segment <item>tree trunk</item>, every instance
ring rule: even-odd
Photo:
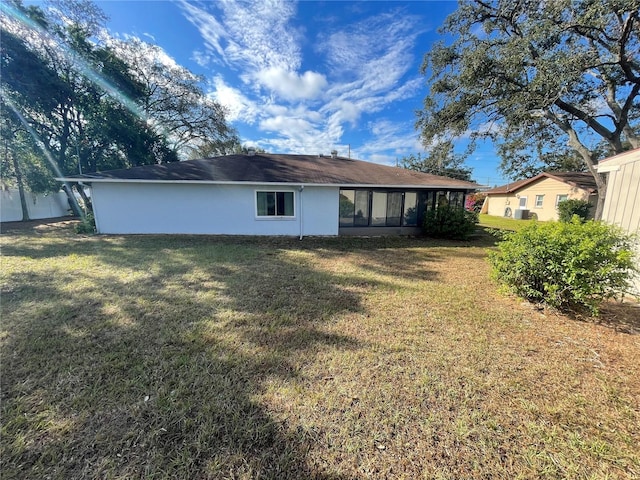
[[[69,185],[65,183],[62,188],[68,198],[68,202],[72,211],[75,216],[82,218],[84,215],[79,206],[76,200],[72,190]]]
[[[594,177],[597,187],[598,198],[594,215],[594,220],[601,220],[604,208],[606,193],[607,188],[606,177],[595,170],[595,166],[590,165],[589,168],[590,172]]]
[[[91,199],[87,196],[81,183],[76,184],[76,189],[80,195],[83,200],[85,208],[87,212],[88,213],[93,211]]]
[[[607,186],[605,176],[596,171],[597,159],[595,153],[588,149],[580,140],[576,132],[567,121],[558,117],[548,110],[545,115],[563,130],[569,136],[568,145],[571,147],[582,157],[589,171],[593,176],[597,187],[598,199],[594,216],[594,220],[601,220],[603,212]]]
[[[22,221],[29,221],[30,219],[28,208],[26,200],[25,191],[21,171],[16,157],[12,153],[12,160],[16,177],[16,180],[18,188],[21,205],[22,213]],[[8,155],[8,148],[5,154]]]

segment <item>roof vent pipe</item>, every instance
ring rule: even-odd
[[[334,149],[334,150],[331,151],[331,157],[333,158],[337,158],[338,154],[338,151]]]

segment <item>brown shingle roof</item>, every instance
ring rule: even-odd
[[[115,170],[75,176],[65,178],[66,180],[92,182],[109,181],[130,181],[169,182],[173,181],[267,183],[351,185],[444,187],[466,189],[475,189],[477,184],[440,176],[340,157],[305,155],[271,154],[257,154],[253,155],[231,155],[157,165],[141,166],[128,169]]]
[[[550,178],[582,189],[591,192],[596,192],[597,186],[594,178],[591,173],[581,172],[543,172],[536,176],[531,178],[517,181],[488,190],[484,192],[489,195],[496,194],[503,194],[515,192],[520,189],[536,181],[546,178]]]

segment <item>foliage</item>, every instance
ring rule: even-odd
[[[637,56],[640,45],[639,0],[591,0],[540,2],[462,0],[457,11],[448,17],[441,31],[454,37],[452,43],[439,42],[425,57],[421,71],[429,76],[430,90],[416,121],[424,144],[429,147],[435,142],[448,142],[470,135],[472,151],[478,139],[490,139],[497,142],[503,170],[516,179],[527,176],[543,162],[565,161],[548,152],[567,152],[566,145],[578,154],[597,182],[600,195],[596,216],[600,214],[604,198],[605,180],[594,169],[602,153],[597,141],[604,142],[609,153],[621,153],[627,140],[634,148],[640,147],[638,98],[640,91],[640,63]]]
[[[577,310],[586,308],[595,316],[603,300],[623,293],[627,287],[634,268],[633,257],[633,238],[625,234],[618,227],[591,220],[583,223],[576,217],[569,222],[535,222],[509,235],[498,246],[498,250],[489,254],[493,270],[493,276],[519,296],[533,302],[543,302],[556,308]]]
[[[481,192],[473,193],[467,195],[465,202],[465,210],[472,211],[479,214],[482,207],[487,196],[487,195]]]
[[[439,175],[471,182],[472,169],[465,167],[463,158],[453,153],[453,143],[448,143],[435,146],[430,152],[428,156],[423,157],[420,153],[410,155],[401,159],[400,164],[403,168],[418,171],[435,175]]]
[[[25,9],[17,3],[7,11],[14,14],[2,17],[2,80],[4,109],[15,113],[23,129],[34,136],[39,156],[43,157],[41,150],[50,153],[58,176],[133,166],[139,164],[164,162],[178,159],[167,149],[166,139],[156,133],[143,118],[138,118],[133,102],[140,98],[140,84],[128,74],[127,67],[110,48],[94,41],[94,35],[104,19],[98,9],[89,2],[68,1],[58,4],[61,9],[43,11],[36,7]]]
[[[564,222],[570,222],[575,214],[580,220],[585,221],[589,216],[592,205],[587,201],[576,199],[570,199],[559,202],[557,208],[559,215],[559,221]]]
[[[206,94],[200,85],[205,79],[168,58],[161,48],[134,37],[123,41],[111,39],[110,46],[128,67],[133,78],[141,84],[142,92],[139,104],[145,116],[153,119],[155,124],[166,133],[171,147],[181,158],[200,158],[230,153],[240,142],[235,131],[226,123],[226,112],[222,105]]]
[[[88,213],[84,215],[79,223],[75,225],[75,232],[79,234],[94,234],[96,231],[95,219],[93,213]]]
[[[467,239],[475,230],[476,223],[478,222],[478,215],[474,212],[467,211],[463,208],[447,205],[440,205],[435,209],[431,209],[425,213],[423,224],[423,233],[430,237],[452,239]]]
[[[207,142],[233,145],[237,140],[234,131],[227,125],[224,108],[206,96],[200,85],[203,80],[175,63],[158,61],[162,53],[159,48],[136,40],[117,41],[104,34],[105,14],[93,3],[86,0],[59,0],[54,8],[26,7],[18,0],[9,0],[0,17],[2,39],[0,60],[2,89],[2,121],[21,141],[4,142],[3,148],[23,167],[25,184],[35,192],[47,187],[57,190],[59,185],[51,186],[51,177],[176,161]],[[16,182],[17,169],[3,171],[3,181]],[[37,171],[44,180],[28,171]],[[49,154],[52,162],[44,161]]]

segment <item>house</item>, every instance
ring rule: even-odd
[[[463,206],[466,194],[476,189],[474,183],[341,157],[332,152],[331,156],[268,154],[251,153],[244,155],[232,155],[59,178],[63,181],[80,181],[91,186],[97,232],[107,234],[207,234],[303,236],[310,235],[362,235],[415,234],[420,232],[420,223],[425,211],[444,203]]]
[[[557,206],[560,201],[571,199],[578,199],[587,201],[595,207],[597,200],[597,186],[593,177],[590,173],[578,172],[544,172],[532,178],[521,180],[485,191],[487,197],[481,213],[486,213],[490,215],[517,218],[536,218],[541,221],[558,220]]]
[[[600,161],[597,167],[598,172],[607,175],[607,187],[603,211],[602,220],[619,226],[629,233],[640,235],[640,147]],[[634,293],[640,297],[640,276],[635,279]],[[640,245],[636,244],[638,256],[637,261],[640,270]]]

